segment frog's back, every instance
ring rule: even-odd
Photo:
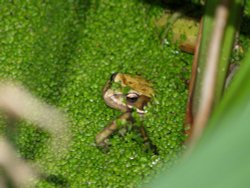
[[[139,93],[146,96],[150,98],[154,96],[154,91],[151,83],[140,76],[132,76],[128,74],[126,74],[118,73],[115,78],[115,82],[121,82],[121,84],[123,87],[127,87],[127,86]]]

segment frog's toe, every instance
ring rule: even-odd
[[[107,153],[109,150],[110,143],[109,143],[108,139],[105,139],[105,140],[99,143],[96,143],[96,145],[100,151],[101,150],[103,153]]]

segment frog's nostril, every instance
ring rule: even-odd
[[[110,78],[111,81],[114,81],[115,78],[118,73],[116,72],[117,73],[113,73]]]

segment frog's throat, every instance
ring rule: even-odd
[[[146,112],[147,111],[143,110],[136,108],[136,112],[140,115],[144,115]],[[130,109],[135,108],[131,105],[128,105],[129,110]]]

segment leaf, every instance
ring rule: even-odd
[[[250,108],[250,102],[249,98],[250,94],[250,82],[248,81],[250,78],[250,52],[249,52],[243,62],[243,65],[236,76],[232,84],[228,89],[222,101],[216,110],[209,124],[209,129],[206,133],[197,149],[189,157],[185,159],[175,168],[171,172],[167,171],[163,173],[153,182],[147,187],[155,187],[159,188],[164,187],[172,187],[176,188],[181,187],[189,188],[198,187],[206,188],[225,187],[249,187],[250,183],[249,175],[250,171],[250,152],[249,148],[250,138],[249,134],[250,132],[249,120]]]

